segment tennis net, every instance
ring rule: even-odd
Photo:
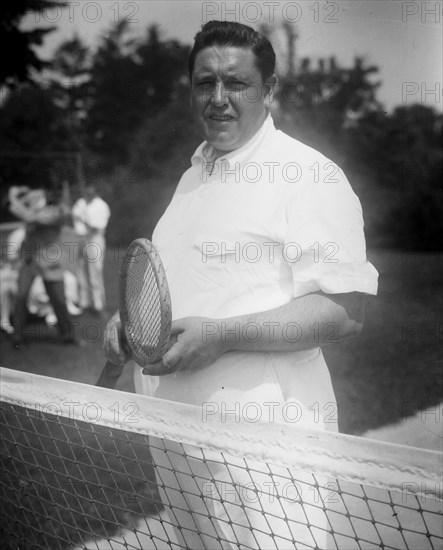
[[[378,442],[357,437],[300,429],[293,425],[231,422],[203,414],[201,408],[2,368],[1,373],[1,466],[0,543],[2,548],[172,549],[187,548],[295,549],[314,548],[341,549],[373,548],[406,549],[442,549],[441,453]]]

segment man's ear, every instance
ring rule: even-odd
[[[264,96],[266,108],[267,107],[271,107],[270,106],[274,99],[274,91],[276,84],[277,86],[278,79],[277,77],[274,73],[271,77],[266,80],[264,87],[265,97]]]

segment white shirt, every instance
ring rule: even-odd
[[[91,230],[88,227],[88,225],[92,227],[94,231],[104,235],[110,216],[110,210],[108,205],[101,197],[94,197],[89,203],[83,198],[78,199],[74,205],[72,210],[74,226],[75,231],[78,235],[85,236],[89,234]]]
[[[259,132],[243,147],[217,159],[211,175],[206,175],[204,154],[209,148],[207,143],[200,144],[192,158],[192,165],[183,175],[171,202],[154,231],[153,240],[164,263],[172,301],[173,317],[201,316],[221,318],[263,311],[281,306],[298,297],[321,290],[327,293],[359,292],[373,294],[377,291],[377,271],[366,259],[366,253],[361,205],[341,170],[320,153],[275,129],[272,119],[269,115]],[[161,377],[157,395],[168,399],[199,403],[209,399],[222,399],[228,388],[232,399],[243,400],[262,392],[264,398],[279,385],[277,393],[282,398],[304,399],[308,408],[310,402],[334,400],[329,374],[320,359],[321,351],[317,349],[291,353],[230,352],[221,357],[214,365],[196,372]]]

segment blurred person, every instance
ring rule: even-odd
[[[270,111],[276,79],[274,50],[266,37],[240,23],[211,21],[196,35],[189,61],[192,109],[204,139],[192,157],[189,169],[183,175],[170,203],[151,236],[165,267],[173,309],[172,334],[169,349],[163,357],[164,374],[153,385],[150,377],[135,367],[136,391],[148,394],[155,386],[154,397],[201,406],[209,402],[216,410],[241,411],[251,402],[260,407],[262,421],[287,423],[282,411],[286,404],[296,404],[302,412],[296,425],[316,430],[338,430],[337,413],[328,418],[327,413],[336,403],[331,377],[320,347],[361,333],[364,317],[364,295],[377,293],[377,270],[367,261],[361,205],[342,170],[318,152],[276,129]],[[297,501],[284,498],[275,487],[280,499],[256,495],[256,502],[232,502],[232,498],[207,498],[208,468],[212,479],[211,495],[223,494],[222,487],[260,486],[260,465],[250,465],[251,461],[222,457],[234,466],[229,471],[221,460],[208,459],[206,469],[194,447],[168,442],[170,468],[163,468],[159,488],[168,509],[172,506],[171,523],[175,526],[179,543],[191,548],[327,548],[327,526],[324,511],[316,506],[314,491],[306,490],[300,498],[312,512],[307,522]],[[120,328],[118,311],[107,324],[104,345],[108,359],[116,364],[128,358],[118,340]],[[315,181],[312,165],[336,167],[329,181]],[[285,541],[285,525],[281,518],[296,519],[303,516]],[[184,451],[192,463],[192,476],[181,475]],[[152,448],[153,461],[160,466],[165,462],[165,453]],[[274,418],[269,418],[268,402],[279,404]],[[309,472],[294,476],[309,485]],[[239,411],[235,413],[235,422],[248,422]],[[311,414],[314,404],[320,412],[317,419]]]
[[[11,212],[26,223],[25,237],[20,250],[20,263],[17,294],[14,310],[14,324],[15,332],[13,338],[14,345],[17,349],[21,346],[28,312],[27,307],[29,293],[34,281],[37,276],[41,276],[46,291],[58,322],[61,342],[67,344],[82,345],[75,337],[73,324],[66,305],[64,288],[61,247],[60,239],[62,227],[69,217],[69,209],[60,198],[52,194],[52,201],[48,200],[48,192],[42,189],[32,190],[25,186],[12,186],[9,191],[9,207]]]
[[[25,226],[20,226],[13,230],[2,243],[2,255],[0,265],[0,301],[1,329],[8,334],[14,334],[14,328],[11,322],[18,292],[18,278],[20,263],[20,248],[23,242],[25,235]]]
[[[41,276],[37,276],[34,280],[30,289],[27,301],[27,308],[30,313],[44,319],[45,323],[49,325],[56,324],[57,318],[45,288],[44,282]],[[67,270],[63,270],[63,283],[67,309],[71,316],[75,316],[81,314],[81,309],[77,306],[78,300],[78,281],[74,274]]]
[[[12,315],[18,288],[17,281],[18,283],[18,273],[9,262],[2,262],[0,265],[0,306],[1,320],[0,329],[9,334],[14,334],[14,328],[11,322]]]
[[[11,232],[3,242],[3,253],[0,264],[0,294],[1,330],[9,334],[14,334],[14,328],[11,322],[18,292],[18,279],[20,267],[20,250],[25,238],[26,230],[24,225]],[[32,284],[27,299],[27,309],[31,314],[44,319],[47,324],[56,324],[57,320],[44,284],[42,277],[37,275]],[[63,277],[64,288],[68,312],[72,315],[79,315],[82,311],[77,307],[78,299],[78,284],[75,275],[68,270],[63,270]]]
[[[107,203],[98,195],[96,187],[91,184],[86,184],[83,189],[83,196],[77,200],[72,209],[72,215],[75,233],[81,238],[77,275],[79,286],[79,304],[80,308],[99,315],[103,314],[106,305],[103,272],[106,246],[105,233],[110,216],[110,209]]]

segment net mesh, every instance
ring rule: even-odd
[[[301,430],[291,426],[251,424],[247,426],[211,419],[204,423],[199,408],[111,390],[1,369],[2,389],[1,412],[1,512],[0,542],[2,548],[135,548],[139,549],[164,548],[241,548],[270,549],[303,548],[352,549],[357,548],[442,549],[441,455],[435,452],[375,442],[349,436]]]

